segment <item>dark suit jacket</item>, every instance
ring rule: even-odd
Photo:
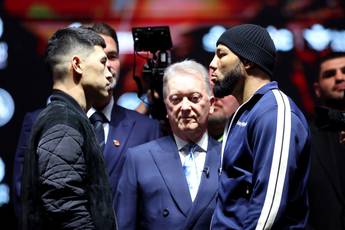
[[[320,230],[326,229],[339,230],[345,230],[345,149],[345,145],[340,143],[339,142],[339,132],[332,130],[326,126],[322,127],[318,127],[312,123],[311,128],[312,139],[311,144],[311,168],[308,187],[310,211],[309,222],[311,229]]]
[[[118,106],[114,106],[113,109],[109,126],[109,132],[104,152],[104,157],[108,172],[113,195],[115,195],[117,185],[124,162],[125,154],[129,148],[145,143],[158,138],[161,136],[160,126],[158,121],[150,118],[137,112]]]
[[[32,112],[25,114],[20,134],[19,139],[17,144],[17,148],[15,154],[14,162],[13,183],[13,200],[15,211],[16,214],[18,218],[21,216],[21,212],[22,210],[20,202],[21,192],[21,185],[23,168],[24,156],[25,152],[27,151],[32,127],[37,118],[39,114],[43,109],[39,109]]]
[[[119,229],[148,229],[152,230],[157,229],[171,230],[186,229],[209,229],[211,218],[215,207],[218,185],[218,169],[220,165],[220,144],[211,138],[209,138],[208,149],[205,162],[205,168],[208,168],[208,174],[203,172],[198,193],[193,203],[189,193],[187,182],[182,167],[177,147],[172,136],[167,136],[130,149],[126,155],[126,159],[124,169],[122,173],[115,198],[117,204],[116,211],[119,222]]]
[[[158,138],[162,135],[160,129],[159,122],[137,112],[123,108],[114,104],[112,111],[108,137],[104,152],[104,158],[109,176],[110,185],[114,196],[120,173],[122,169],[124,161],[124,155],[128,148],[136,146]],[[22,174],[23,161],[25,152],[26,152],[32,126],[42,109],[40,109],[33,112],[27,113],[24,119],[22,128],[16,151],[14,165],[14,176],[13,180],[14,190],[14,203],[17,215],[20,215],[21,209],[20,202],[20,189]]]

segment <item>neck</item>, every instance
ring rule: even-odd
[[[54,83],[53,88],[64,92],[69,95],[74,99],[77,101],[77,102],[85,112],[91,107],[89,104],[87,104],[86,98],[84,92],[77,87],[76,85],[69,87],[64,84],[56,83]]]
[[[200,140],[205,132],[206,131],[197,131],[187,132],[189,131],[184,132],[181,136],[178,137],[185,141],[187,142],[191,142],[196,143]]]
[[[208,128],[208,134],[215,139],[219,139],[223,134],[224,130],[227,120],[221,121],[210,121],[209,119]]]
[[[104,99],[95,101],[94,105],[92,106],[97,110],[101,110],[105,108],[110,102],[112,98],[113,94],[111,93],[109,93],[109,96]]]
[[[270,80],[268,76],[262,72],[258,72],[254,75],[247,75],[244,85],[243,93],[243,97],[241,102],[239,103],[242,104],[248,100],[256,91],[265,85],[270,82]]]
[[[345,112],[345,105],[344,101],[336,101],[333,100],[329,101],[324,101],[324,103],[322,103],[326,106],[325,107],[336,110],[343,112]]]

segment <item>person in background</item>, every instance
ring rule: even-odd
[[[223,140],[222,153],[222,164],[217,205],[213,216],[211,229],[305,229],[308,217],[307,181],[309,169],[310,145],[308,124],[304,116],[292,100],[279,90],[277,82],[271,81],[275,62],[276,50],[274,44],[267,31],[262,27],[252,24],[245,24],[232,27],[223,33],[218,40],[215,55],[210,65],[211,70],[211,80],[215,82],[214,93],[216,97],[232,95],[236,98],[240,106],[232,117]]]
[[[221,98],[215,98],[214,106],[214,110],[212,114],[209,115],[208,124],[208,132],[210,136],[217,140],[221,142],[223,139],[224,130],[227,123],[229,119],[234,113],[238,107],[239,106],[238,102],[234,96],[233,95],[229,95]],[[212,90],[214,87],[214,81],[211,80],[211,76],[214,70],[215,69],[209,68],[209,77]]]
[[[221,142],[223,139],[224,130],[227,123],[229,119],[234,113],[238,107],[239,105],[236,99],[231,95],[221,98],[215,98],[214,108],[214,112],[209,116],[208,125],[208,131],[210,136],[217,140]]]
[[[119,176],[123,167],[124,155],[128,148],[144,143],[162,136],[160,126],[158,121],[151,119],[146,116],[119,106],[114,103],[113,92],[120,73],[120,69],[119,46],[116,32],[110,25],[103,23],[96,23],[91,25],[91,29],[98,33],[105,40],[106,46],[104,50],[108,59],[107,65],[111,72],[114,80],[109,91],[109,96],[103,99],[87,112],[89,118],[98,109],[104,114],[103,118],[104,138],[105,143],[103,153],[105,160],[105,164],[108,174],[113,196],[115,192]],[[13,178],[13,189],[14,193],[13,198],[16,214],[19,219],[21,218],[21,210],[20,197],[23,161],[25,155],[32,126],[42,109],[38,109],[25,115],[15,154]]]
[[[316,107],[314,119],[310,124],[311,132],[311,169],[308,187],[310,207],[310,227],[316,230],[320,229],[345,230],[345,162],[345,145],[342,139],[341,132],[345,130],[345,58],[345,53],[330,53],[320,59],[319,64],[319,73],[314,84],[314,89],[316,96],[319,100],[319,106]]]
[[[109,92],[113,79],[107,64],[108,60],[104,52],[105,44],[104,39],[92,30],[81,28],[65,28],[56,31],[48,41],[46,56],[46,61],[51,70],[53,79],[53,89],[48,106],[40,112],[33,126],[27,152],[24,158],[24,164],[22,186],[23,207],[22,228],[39,230],[44,229],[117,229],[116,221],[112,205],[111,192],[102,154],[97,142],[95,133],[89,120],[86,115],[86,111],[98,101],[109,96]]]
[[[216,202],[218,183],[218,169],[220,165],[220,144],[209,136],[207,132],[208,115],[213,111],[214,98],[211,92],[207,71],[202,65],[190,60],[186,60],[169,66],[165,71],[163,79],[163,96],[167,111],[169,121],[173,134],[130,149],[126,155],[125,165],[120,180],[116,196],[116,210],[119,221],[119,228],[128,230],[135,229],[194,229],[198,230],[209,229],[211,218]]]
[[[159,122],[144,115],[117,105],[114,101],[113,93],[114,89],[110,90],[110,96],[103,101],[99,101],[86,113],[92,120],[92,115],[96,112],[101,112],[106,119],[103,122],[105,144],[103,152],[114,198],[119,178],[123,167],[125,155],[127,149],[150,141],[158,138],[162,135]],[[109,66],[114,78],[117,80],[119,76],[120,69],[119,48],[117,36],[115,30],[105,23],[96,23],[91,26],[91,28],[103,37],[107,45],[105,51],[109,60]]]

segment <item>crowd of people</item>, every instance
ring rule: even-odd
[[[173,63],[165,69],[163,79],[163,101],[166,109],[169,132],[163,131],[159,121],[133,110],[126,109],[115,102],[113,95],[120,71],[119,46],[116,31],[106,23],[96,23],[92,25],[59,29],[50,37],[46,50],[46,61],[51,71],[53,82],[51,95],[45,107],[25,115],[15,155],[14,176],[14,202],[19,229],[151,229],[201,229],[345,229],[345,170],[343,166],[345,145],[345,53],[332,53],[319,61],[319,74],[315,77],[314,90],[319,101],[314,120],[308,121],[292,99],[280,90],[277,82],[273,81],[276,53],[275,45],[265,28],[252,24],[243,24],[234,26],[225,31],[217,41],[215,54],[207,69],[196,61],[186,60]]]

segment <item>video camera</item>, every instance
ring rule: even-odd
[[[169,27],[167,26],[159,26],[155,27],[136,27],[132,28],[132,33],[134,41],[134,74],[135,72],[136,55],[145,58],[147,62],[144,66],[142,73],[143,84],[138,77],[134,76],[134,80],[136,81],[138,88],[138,96],[140,97],[149,90],[150,93],[151,103],[149,106],[149,112],[152,117],[160,120],[164,120],[166,116],[165,106],[163,102],[163,95],[162,91],[163,85],[163,75],[166,67],[171,64],[171,59],[170,50],[172,47],[172,42]],[[138,53],[141,52],[149,52],[152,56],[144,57]]]

